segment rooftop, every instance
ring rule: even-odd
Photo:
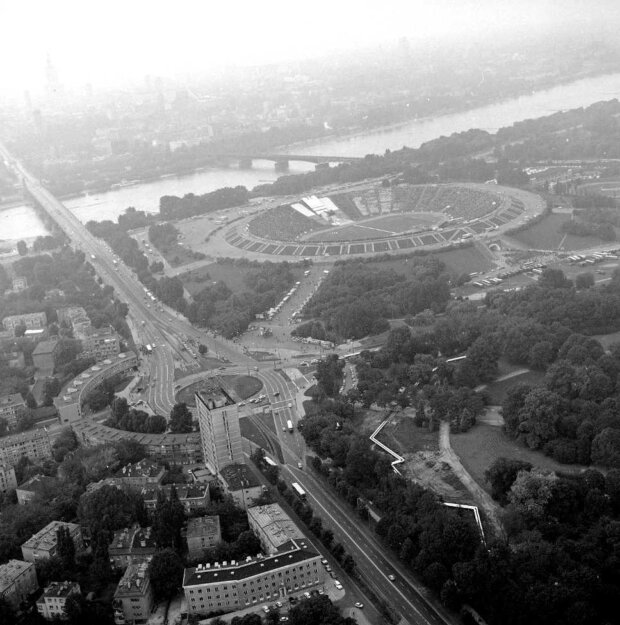
[[[58,479],[56,478],[43,475],[36,475],[25,482],[18,486],[18,490],[32,492],[39,495],[45,492],[49,488],[54,486],[58,483]]]
[[[292,540],[300,540],[304,538],[303,534],[297,526],[292,520],[282,509],[279,504],[274,503],[267,505],[250,507],[247,511],[248,515],[261,529],[275,549],[279,550]]]
[[[34,549],[49,550],[57,544],[57,530],[61,527],[67,527],[72,532],[79,529],[78,525],[73,523],[63,522],[54,520],[21,545],[24,547]]]
[[[235,491],[255,487],[260,485],[259,481],[245,464],[231,464],[220,470],[220,475],[227,485],[230,491]]]
[[[61,582],[53,581],[45,589],[43,594],[40,599],[47,598],[65,598],[72,594],[81,592],[79,584],[76,582],[67,581]]]
[[[53,340],[48,340],[39,342],[33,352],[33,356],[35,355],[52,354],[56,347],[59,341]]]
[[[208,496],[208,484],[193,483],[195,484],[171,484],[162,486],[158,488],[152,488],[146,487],[142,488],[141,493],[142,498],[146,501],[156,500],[159,490],[163,491],[168,497],[173,486],[175,487],[177,495],[180,501],[191,499],[202,499]]]
[[[5,563],[0,565],[0,595],[13,583],[13,581],[21,574],[30,567],[35,565],[32,563],[13,559]]]
[[[127,465],[125,465],[120,469],[115,477],[118,478],[152,478],[156,477],[166,470],[165,468],[152,460],[146,458],[136,463]]]
[[[219,535],[220,531],[220,518],[217,516],[208,516],[193,518],[189,519],[187,523],[187,539],[191,538],[207,536]]]
[[[0,437],[0,447],[5,448],[15,444],[18,444],[22,442],[42,438],[49,438],[49,435],[46,429],[42,428],[38,429],[29,430],[11,435]]]
[[[149,582],[148,571],[148,563],[141,563],[139,564],[130,564],[127,568],[117,587],[114,596],[116,598],[121,598],[125,596],[136,596],[136,594],[144,594],[148,587]]]
[[[143,550],[153,551],[156,547],[155,539],[151,527],[143,528],[136,525],[130,528],[126,528],[116,531],[109,547],[110,551],[114,550],[129,551],[133,552]]]
[[[184,569],[183,587],[196,586],[217,582],[240,581],[269,571],[273,571],[285,566],[293,565],[318,556],[317,552],[307,547],[305,543],[301,542],[290,551],[267,557],[260,555],[254,558],[249,557],[242,562],[231,561],[230,565],[227,562],[201,565]]]
[[[0,397],[0,408],[6,408],[12,406],[22,406],[26,404],[20,394],[11,394],[5,395]]]

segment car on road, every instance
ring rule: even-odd
[[[277,600],[276,605],[278,608],[282,608],[283,606],[282,602]]]
[[[309,599],[311,596],[309,592],[304,592],[304,597],[307,599]]]
[[[388,577],[389,580],[391,581],[395,581],[396,578],[395,577],[393,574],[389,574]]]
[[[303,465],[302,462],[299,462],[297,463],[298,469],[303,469]]]
[[[280,622],[285,622],[289,620],[287,616],[281,616],[279,619]]]
[[[363,609],[364,606],[363,603],[359,602],[356,602],[355,605],[355,607],[359,609]]]
[[[334,583],[335,587],[340,590],[344,588],[343,587],[341,583],[339,581],[335,580]]]
[[[323,565],[327,565],[328,564],[328,560],[324,558],[324,559],[321,560],[321,562]]]
[[[277,397],[281,394],[280,393],[279,391],[275,391],[274,394],[275,397]]]
[[[270,609],[270,607],[266,605],[262,607],[262,609],[266,614],[269,613]]]
[[[291,402],[289,402],[288,407],[289,409],[293,407],[291,406],[293,406]]]

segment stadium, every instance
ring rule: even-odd
[[[320,196],[310,195],[290,204],[284,204],[264,211],[230,228],[224,235],[228,244],[253,253],[284,256],[342,256],[412,250],[419,247],[444,247],[513,227],[541,212],[545,208],[542,199],[534,194],[516,189],[482,184],[432,184],[420,185],[400,184],[389,186],[366,183],[355,188]]]

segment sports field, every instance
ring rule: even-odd
[[[376,218],[366,220],[362,223],[352,224],[330,230],[311,234],[306,240],[321,241],[349,241],[373,239],[392,236],[414,231],[421,231],[429,229],[445,220],[445,216],[428,213],[416,213],[412,214],[401,213],[380,216]]]
[[[545,250],[564,250],[568,251],[589,248],[601,244],[601,239],[593,236],[577,236],[566,233],[562,231],[562,224],[571,219],[570,215],[562,213],[555,213],[547,216],[539,222],[529,228],[511,236],[514,239],[522,243],[530,249]]]

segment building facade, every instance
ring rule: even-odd
[[[203,452],[205,462],[213,473],[219,474],[224,467],[233,464],[240,464],[244,462],[238,412],[234,406],[227,406],[215,407],[199,393],[195,393],[195,399]]]
[[[146,623],[152,610],[154,599],[147,568],[147,563],[133,564],[128,566],[116,589],[113,602],[114,620],[116,625],[140,625]]]
[[[292,540],[295,541],[303,540],[304,536],[302,532],[292,520],[284,511],[278,503],[268,505],[251,507],[247,509],[247,513],[249,525],[261,542],[261,545],[265,553],[272,555],[277,553],[288,546]]]
[[[15,427],[20,416],[26,413],[27,407],[25,402],[19,393],[12,394],[6,395],[0,397],[0,419],[5,419],[9,428]]]
[[[90,421],[76,421],[71,424],[81,444],[88,446],[92,446],[126,440],[133,440],[143,445],[147,454],[153,458],[173,464],[197,464],[202,462],[203,455],[200,434],[196,432],[181,434],[166,433],[162,434],[151,434],[128,432],[109,427],[102,424]]]
[[[290,595],[319,587],[324,583],[325,570],[320,561],[321,555],[309,548],[303,541],[293,546],[291,550],[267,557],[246,558],[244,562],[219,563],[203,565],[184,569],[183,588],[188,608],[188,614],[207,614],[214,611],[230,612],[251,607],[264,602],[271,602],[282,599]]]
[[[0,437],[0,463],[5,463],[13,466],[24,456],[35,462],[52,457],[51,446],[48,432],[44,429],[35,429],[4,437]]]
[[[70,596],[81,594],[80,585],[76,582],[67,581],[61,582],[53,581],[45,588],[43,593],[36,603],[38,612],[47,620],[66,620],[68,617],[65,609],[67,600]]]
[[[0,565],[0,597],[4,598],[13,608],[17,608],[21,602],[26,601],[30,595],[38,589],[38,584],[35,567],[33,563],[13,559],[5,563]]]
[[[83,547],[83,543],[80,525],[72,523],[57,521],[51,521],[48,525],[35,534],[21,546],[22,554],[23,559],[28,562],[36,562],[43,559],[48,559],[56,555],[57,551],[57,532],[60,527],[67,527],[75,545],[76,551],[80,551]]]
[[[5,493],[9,491],[17,488],[17,483],[15,471],[13,466],[7,463],[2,463],[4,464],[0,464],[0,492]]]
[[[187,527],[186,538],[189,556],[191,558],[200,558],[204,556],[205,550],[213,548],[218,543],[222,541],[219,515],[190,518],[187,523]]]
[[[112,376],[129,370],[137,366],[139,360],[134,352],[125,352],[104,360],[91,367],[69,382],[61,391],[58,397],[54,398],[54,404],[58,411],[60,423],[73,425],[82,418],[82,405],[89,392],[98,387],[103,381]]]
[[[120,339],[110,326],[97,329],[90,326],[84,327],[78,326],[74,328],[74,337],[80,340],[82,345],[81,357],[91,357],[98,361],[113,357],[120,353]]]
[[[28,329],[44,328],[47,324],[47,317],[45,312],[37,312],[33,313],[29,313],[25,314],[8,316],[2,319],[2,325],[6,330],[14,332],[16,327],[24,326]]]

